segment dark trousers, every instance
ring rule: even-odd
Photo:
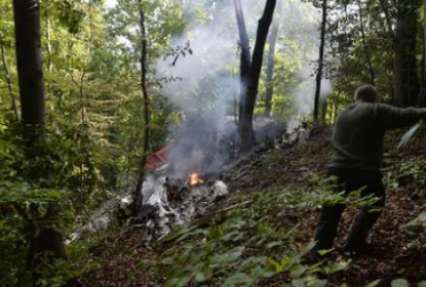
[[[382,181],[382,177],[380,173],[371,173],[363,171],[351,170],[330,170],[329,175],[337,176],[338,181],[337,188],[337,192],[345,191],[345,194],[361,189],[361,196],[365,196],[372,195],[380,199],[372,205],[363,207],[355,219],[350,232],[345,248],[349,250],[359,250],[365,244],[369,231],[372,227],[380,215],[381,210],[385,204],[385,189]],[[316,242],[315,250],[330,249],[333,247],[333,243],[337,230],[340,219],[345,207],[343,204],[332,205],[324,206],[321,211],[320,220],[317,229],[315,238]]]

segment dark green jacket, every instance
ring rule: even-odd
[[[335,155],[328,167],[332,169],[352,169],[379,172],[382,164],[383,155],[384,137],[386,130],[404,127],[412,125],[421,119],[426,118],[426,109],[408,108],[397,108],[389,105],[358,102],[351,105],[340,114],[337,120],[333,131],[332,140],[332,144],[335,150]]]

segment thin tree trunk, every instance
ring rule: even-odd
[[[80,80],[78,84],[79,85],[80,101],[80,107],[81,119],[82,123],[85,123],[87,119],[86,118],[86,109],[85,98],[84,83],[86,74],[86,70],[84,67],[81,73]]]
[[[11,99],[11,108],[14,113],[16,121],[19,121],[19,114],[17,106],[17,103],[15,95],[13,91],[13,86],[9,70],[6,59],[5,50],[3,43],[0,40],[0,49],[2,62],[4,73],[5,78],[9,95]]]
[[[386,23],[388,31],[389,34],[393,41],[395,41],[395,37],[396,38],[394,30],[392,26],[392,23],[388,6],[386,0],[380,0],[380,5],[383,12],[385,16]]]
[[[258,90],[259,79],[263,61],[263,56],[270,25],[271,25],[276,4],[276,0],[267,0],[263,14],[258,23],[255,46],[254,45],[253,55],[250,68],[244,104],[244,113],[240,114],[239,126],[241,142],[241,149],[243,152],[251,149],[255,143],[255,138],[253,128],[253,116]]]
[[[274,83],[273,83],[275,63],[275,56],[276,44],[278,36],[279,28],[279,20],[277,16],[274,21],[268,41],[269,45],[269,49],[267,61],[266,82],[265,105],[265,110],[264,115],[268,117],[272,117],[272,101],[274,90]],[[277,15],[278,17],[282,7],[282,0],[278,0],[277,7]]]
[[[361,0],[358,0],[359,15],[360,21],[360,26],[362,41],[364,49],[364,52],[369,72],[369,78],[370,84],[375,85],[376,78],[374,68],[372,63],[372,59],[370,51],[370,48],[367,43],[366,39],[363,14]]]
[[[321,85],[323,70],[324,60],[325,38],[327,18],[327,0],[323,0],[322,7],[322,22],[321,27],[320,46],[319,53],[318,68],[316,78],[316,87],[314,101],[314,108],[313,119],[314,123],[318,123],[321,89]]]
[[[134,206],[135,210],[135,214],[139,211],[142,203],[142,194],[141,192],[145,175],[145,166],[148,153],[150,149],[150,99],[148,94],[146,82],[147,78],[147,38],[145,26],[145,16],[141,0],[138,0],[139,8],[141,39],[141,56],[140,60],[141,76],[141,90],[143,95],[144,105],[144,135],[143,154],[141,159],[140,164],[139,176],[134,196],[135,204]]]
[[[324,98],[320,101],[321,105],[320,103],[321,109],[321,123],[326,124],[327,116],[328,106],[328,102],[326,98]]]
[[[336,122],[337,116],[338,106],[337,102],[334,103],[333,116],[331,124],[334,124]]]
[[[233,93],[233,109],[234,121],[236,125],[238,125],[239,109],[239,102],[240,97],[239,97],[238,93]],[[236,91],[238,91],[238,89],[240,86],[241,85],[236,86],[235,92]],[[233,74],[233,78],[235,76],[234,72]]]
[[[50,35],[51,24],[49,14],[49,5],[45,5],[45,9],[46,27],[46,38],[47,56],[47,67],[48,71],[51,71],[52,67],[52,49]]]

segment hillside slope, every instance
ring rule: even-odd
[[[142,244],[143,231],[137,228],[123,228],[113,231],[93,247],[94,257],[100,262],[97,268],[85,276],[84,281],[87,286],[293,286],[363,286],[388,286],[393,279],[404,278],[413,284],[426,279],[426,268],[425,221],[411,222],[426,210],[426,148],[423,144],[426,138],[426,130],[420,130],[412,143],[401,149],[396,148],[402,132],[394,132],[387,135],[384,173],[387,187],[386,209],[375,226],[371,238],[372,248],[367,254],[353,258],[345,258],[341,249],[352,219],[362,201],[355,198],[347,199],[348,205],[340,225],[335,249],[329,259],[313,265],[304,263],[303,256],[307,251],[312,240],[318,216],[319,206],[326,201],[345,200],[332,194],[329,181],[324,178],[324,167],[332,153],[325,131],[312,137],[307,143],[285,150],[272,150],[254,155],[237,166],[225,176],[233,193],[214,207],[207,216],[196,220],[191,226],[180,228],[149,249]]]

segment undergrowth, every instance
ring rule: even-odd
[[[313,176],[307,188],[286,187],[288,188],[276,187],[261,192],[237,193],[231,198],[226,207],[206,219],[202,219],[192,225],[178,229],[159,242],[156,248],[159,252],[159,259],[154,262],[150,260],[140,263],[145,268],[149,268],[158,274],[158,278],[164,278],[163,286],[252,286],[275,276],[281,275],[285,276],[289,286],[327,286],[326,276],[345,270],[351,261],[342,259],[335,261],[325,261],[310,265],[305,263],[303,259],[313,246],[314,242],[302,247],[296,238],[305,231],[300,229],[299,225],[291,222],[278,225],[275,217],[280,210],[291,209],[302,211],[308,209],[315,209],[324,204],[344,203],[354,206],[362,206],[373,203],[374,198],[359,198],[359,191],[354,193],[350,197],[345,197],[340,193],[333,192],[335,179],[321,180],[319,176]]]

